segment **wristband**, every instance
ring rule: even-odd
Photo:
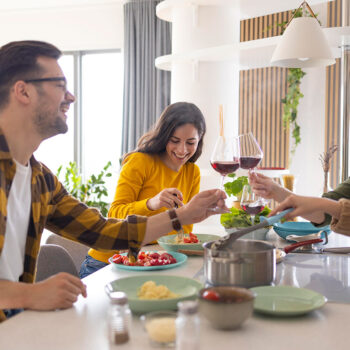
[[[171,209],[167,211],[169,212],[168,213],[172,224],[173,229],[178,232],[182,230],[182,226],[179,220],[175,209]]]

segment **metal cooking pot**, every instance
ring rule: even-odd
[[[203,243],[204,251],[204,271],[206,282],[212,285],[229,285],[240,286],[248,288],[261,285],[269,285],[274,281],[276,272],[276,262],[275,247],[270,243],[264,241],[239,239],[233,244],[232,248],[225,250],[219,250],[211,249],[212,242]]]

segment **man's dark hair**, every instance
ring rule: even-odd
[[[0,110],[8,103],[10,88],[16,81],[39,77],[44,72],[37,62],[37,58],[41,56],[57,59],[61,56],[61,51],[51,44],[40,41],[18,41],[14,42],[11,42],[5,45],[0,48]]]

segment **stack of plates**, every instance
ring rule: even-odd
[[[321,227],[316,227],[312,224],[309,222],[286,222],[284,223],[277,223],[272,226],[274,230],[281,238],[285,239],[289,235],[294,235],[303,236],[315,233],[322,231],[326,231],[328,235],[330,232],[330,227],[329,225]],[[322,233],[321,238],[322,238],[326,237],[324,233]]]

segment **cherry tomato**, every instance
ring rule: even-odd
[[[138,256],[138,259],[143,260],[147,257],[147,256],[145,252],[140,252]]]
[[[206,290],[202,295],[203,298],[209,300],[215,301],[219,301],[220,298],[218,293],[214,291],[210,290]]]
[[[184,243],[191,243],[191,239],[187,237],[184,237]]]
[[[117,264],[121,264],[123,263],[123,259],[122,256],[118,255],[120,256],[113,256],[112,261]]]

